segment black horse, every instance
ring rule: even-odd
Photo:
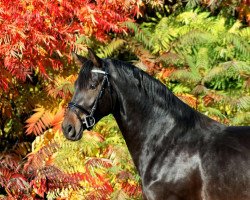
[[[100,59],[89,49],[89,59],[73,54],[76,63],[81,68],[78,78],[75,83],[75,92],[64,119],[62,126],[65,137],[71,140],[80,140],[83,130],[92,128],[95,123],[107,114],[113,114],[123,135],[136,167],[141,177],[144,198],[148,200],[250,200],[250,127],[228,127],[219,123],[196,111],[181,101],[175,96],[162,84],[141,70],[130,64],[121,61],[109,59]]]

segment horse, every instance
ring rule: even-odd
[[[66,111],[62,126],[63,133],[66,138],[73,141],[80,140],[85,129],[89,130],[103,117],[112,113],[122,133],[136,168],[141,178],[143,199],[148,200],[250,200],[250,126],[226,126],[198,112],[179,99],[159,81],[155,79],[142,70],[126,62],[108,58],[104,59],[100,58],[89,48],[87,58],[73,53],[73,57],[80,70],[78,77],[75,83],[75,91]]]

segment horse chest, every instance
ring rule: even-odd
[[[173,151],[169,153],[163,153],[147,155],[145,154],[143,159],[148,161],[140,165],[140,172],[142,179],[143,189],[148,198],[153,200],[156,199],[166,199],[172,195],[179,194],[177,195],[181,198],[189,199],[188,196],[192,196],[192,199],[198,199],[200,198],[201,178],[200,180],[199,166],[200,160],[198,154],[193,154],[191,155],[185,152],[181,152],[177,153]],[[195,195],[198,198],[193,198]]]

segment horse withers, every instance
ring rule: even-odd
[[[73,54],[76,63],[81,69],[75,84],[75,91],[65,116],[62,126],[65,137],[73,141],[81,139],[84,129],[90,129],[103,117],[111,113],[115,118],[126,142],[130,153],[141,178],[144,199],[149,200],[250,200],[250,126],[240,127],[226,126],[217,122],[198,112],[181,101],[167,89],[164,85],[141,70],[125,62],[109,59],[102,59],[95,55],[93,51],[89,49],[89,59]]]

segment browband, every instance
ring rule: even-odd
[[[104,71],[96,69],[92,69],[94,70],[91,70],[91,72],[103,74],[107,75],[108,73]]]

